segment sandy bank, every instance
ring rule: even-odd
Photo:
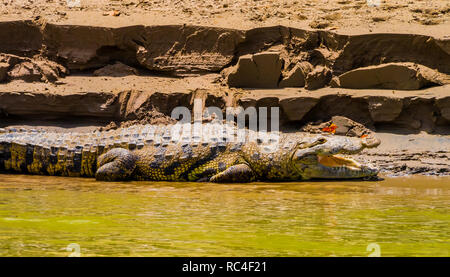
[[[450,27],[450,4],[445,0],[390,1],[382,0],[360,0],[356,1],[340,0],[264,0],[258,1],[236,0],[224,0],[220,1],[204,0],[177,1],[161,0],[146,1],[140,0],[123,0],[119,1],[101,0],[80,0],[77,6],[77,0],[48,1],[44,0],[25,1],[15,0],[7,0],[0,3],[0,21],[11,20],[26,20],[38,18],[50,23],[112,27],[120,27],[132,25],[156,25],[189,24],[246,30],[258,27],[281,25],[305,29],[312,29],[333,30],[343,34],[390,33],[420,34],[444,37],[449,35],[448,31]]]

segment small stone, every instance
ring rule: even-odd
[[[120,16],[121,14],[121,12],[117,10],[114,10],[109,13],[111,16]]]

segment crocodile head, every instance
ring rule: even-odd
[[[292,159],[292,165],[303,179],[319,178],[320,179],[343,179],[364,178],[378,175],[378,169],[367,165],[363,165],[348,157],[349,155],[356,154],[367,148],[372,148],[376,147],[380,144],[380,140],[372,137],[359,138],[355,138],[340,136],[321,136],[303,144],[298,147],[293,154]]]

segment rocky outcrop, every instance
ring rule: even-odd
[[[321,88],[325,86],[330,82],[332,78],[332,74],[330,70],[329,69],[325,67],[321,66],[317,67],[311,72],[306,76],[305,84],[305,88],[309,90],[313,90]]]
[[[277,48],[283,64],[277,87],[302,87],[304,82],[308,88],[322,87],[329,78],[328,73],[310,77],[311,85],[307,85],[307,74],[309,70],[301,70],[301,63],[308,62],[316,68],[328,68],[334,76],[339,76],[349,71],[364,67],[394,62],[409,62],[425,66],[446,74],[450,73],[450,44],[449,40],[437,39],[428,36],[392,34],[374,34],[355,36],[341,35],[326,31],[309,31],[280,26],[257,28],[245,31],[219,28],[183,25],[161,26],[133,26],[117,28],[48,24],[26,21],[0,22],[0,52],[26,57],[41,53],[45,59],[56,61],[68,69],[81,70],[97,69],[118,61],[133,67],[139,67],[168,74],[182,76],[212,72],[219,72],[223,69],[238,63],[240,58],[248,54],[255,55]],[[25,65],[16,72],[30,71],[33,75],[34,69]],[[255,83],[253,87],[265,87],[266,83]],[[270,81],[270,87],[276,87]],[[269,71],[273,69],[263,69]]]
[[[42,77],[41,71],[40,71],[38,66],[35,64],[31,62],[27,61],[17,64],[8,72],[8,76],[12,79],[16,79],[23,80],[29,82],[31,82],[40,81]]]
[[[398,34],[372,34],[352,36],[338,34],[328,31],[310,31],[281,26],[257,28],[245,31],[221,28],[184,25],[158,26],[132,26],[116,28],[69,25],[45,24],[29,21],[17,21],[13,22],[0,22],[0,53],[14,54],[23,57],[28,57],[41,53],[48,59],[56,61],[69,69],[80,70],[97,69],[117,61],[128,65],[179,76],[215,72],[219,72],[226,67],[235,65],[241,56],[265,52],[277,45],[282,59],[286,61],[286,68],[282,68],[283,78],[287,81],[294,77],[296,81],[292,86],[298,86],[294,66],[298,63],[305,61],[311,63],[314,67],[321,66],[329,68],[335,77],[358,68],[396,62],[409,62],[425,66],[446,74],[450,74],[450,39],[438,39],[422,35]],[[281,88],[289,85],[280,83]]]
[[[302,120],[305,115],[318,103],[319,99],[316,97],[308,97],[292,97],[280,98],[279,105],[289,121],[298,121]]]
[[[243,35],[240,31],[217,28],[213,28],[194,26],[156,26],[154,27],[146,27],[134,41],[137,45],[136,56],[139,63],[150,70],[155,70],[167,72],[173,72],[178,75],[185,74],[192,74],[206,72],[217,72],[232,61],[234,57],[234,52],[238,44],[244,40]]]
[[[387,33],[383,34],[368,34],[352,36],[348,36],[344,47],[339,47],[342,51],[334,61],[332,70],[336,75],[340,75],[346,72],[357,68],[386,63],[399,62],[410,62],[423,65],[437,70],[443,73],[450,74],[450,65],[449,61],[450,55],[448,48],[450,43],[450,39],[436,39],[432,37],[423,35],[401,34],[392,34]],[[340,40],[340,38],[336,37],[334,41]]]
[[[327,67],[319,66],[315,68],[308,62],[304,61],[295,64],[291,70],[284,72],[283,76],[280,76],[285,63],[280,58],[280,53],[274,52],[262,52],[255,54],[249,54],[241,56],[235,66],[225,69],[222,73],[226,79],[227,85],[231,87],[252,88],[267,88],[304,87],[309,90],[313,90],[324,87],[331,81],[332,73]]]
[[[110,119],[115,118],[117,113],[116,96],[106,93],[90,92],[74,93],[65,95],[61,94],[34,93],[26,92],[12,92],[8,93],[2,92],[0,95],[0,109],[10,117],[18,116],[34,118],[39,117],[40,119],[59,118],[67,117],[69,120],[73,117],[91,117],[99,119]]]
[[[133,26],[118,28],[108,28],[85,26],[64,26],[47,24],[43,31],[44,42],[47,46],[49,55],[58,57],[66,62],[69,69],[85,70],[91,68],[98,68],[114,61],[120,61],[129,65],[138,65],[149,70],[158,71],[181,76],[209,72],[213,71],[217,72],[232,61],[236,47],[243,39],[243,31],[208,27],[179,25],[163,26]]]
[[[269,88],[277,88],[281,73],[282,63],[280,59],[279,53],[273,52],[263,52],[252,55],[245,55],[240,57],[236,66],[230,68],[227,72],[227,84],[232,87]]]
[[[306,82],[306,76],[313,70],[313,66],[308,62],[301,62],[297,64],[291,69],[291,70],[287,72],[283,78],[279,83],[279,87],[283,88],[286,87],[304,87]]]
[[[442,85],[446,83],[450,83],[450,79],[446,79],[445,75],[429,68],[425,66],[412,63],[390,63],[360,68],[349,71],[335,78],[332,86],[337,87],[359,89],[386,89],[409,90],[415,90],[434,85]]]
[[[67,69],[61,65],[38,55],[31,58],[17,56],[10,54],[0,54],[0,81],[11,80],[23,80],[27,82],[55,82],[59,78],[68,74]]]
[[[0,53],[5,53],[23,56],[29,56],[34,55],[39,53],[43,46],[43,35],[41,29],[39,25],[31,21],[7,21],[5,22],[0,22]]]
[[[364,137],[369,136],[374,137],[374,132],[363,125],[356,122],[348,118],[341,116],[333,116],[329,121],[318,124],[309,123],[302,128],[302,131],[313,133],[332,133],[336,135],[340,135],[354,137]]]
[[[267,107],[270,114],[270,107],[279,107],[281,124],[293,124],[300,126],[308,122],[326,121],[335,116],[343,116],[371,128],[388,125],[415,132],[421,130],[432,132],[438,128],[448,128],[450,124],[450,97],[446,95],[449,86],[428,88],[426,93],[406,91],[385,92],[366,90],[363,94],[360,90],[340,89],[339,93],[329,88],[312,91],[303,90],[299,92],[294,89],[264,90],[224,90],[219,87],[199,90],[181,89],[158,87],[145,89],[145,85],[140,90],[130,90],[127,84],[110,91],[96,91],[91,88],[74,90],[74,83],[82,81],[89,84],[89,80],[76,77],[66,77],[68,90],[63,90],[62,85],[46,87],[50,90],[37,92],[39,83],[32,84],[28,87],[19,91],[0,91],[0,114],[6,115],[10,118],[59,118],[72,119],[76,117],[86,117],[104,120],[132,120],[139,119],[150,111],[157,111],[169,116],[174,108],[181,106],[192,109],[193,98],[203,98],[206,106],[216,106],[224,112],[226,107],[239,105],[245,108],[252,107]],[[15,83],[11,83],[9,87],[14,87]]]
[[[403,106],[402,99],[393,97],[373,96],[367,97],[368,109],[371,117],[374,122],[391,122],[395,120],[400,114],[402,110]]]

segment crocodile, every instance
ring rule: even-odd
[[[254,131],[228,126],[214,133],[214,124],[208,123],[199,126],[203,133],[183,131],[186,126],[179,127],[160,125],[138,125],[114,130],[79,133],[67,133],[8,128],[0,130],[0,172],[73,177],[90,177],[102,181],[149,180],[147,181],[201,181],[226,183],[260,181],[297,181],[313,179],[338,179],[371,178],[377,176],[379,170],[369,165],[363,165],[348,157],[365,149],[378,146],[381,142],[374,137],[355,138],[328,134],[313,134],[298,132],[288,133],[268,132],[264,138]]]

